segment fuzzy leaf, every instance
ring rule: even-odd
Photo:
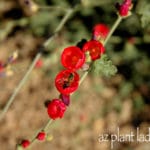
[[[115,65],[114,66],[111,60],[109,60],[108,56],[105,54],[103,54],[100,59],[99,59],[95,61],[94,62],[92,67],[92,71],[94,74],[101,75],[106,77],[110,77],[116,74],[117,70],[117,69]]]

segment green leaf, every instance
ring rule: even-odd
[[[108,56],[105,54],[103,54],[100,59],[99,59],[95,61],[94,62],[92,66],[92,72],[97,75],[101,75],[106,77],[110,77],[116,74],[117,70],[117,69],[115,65],[114,66],[111,60],[109,60]]]

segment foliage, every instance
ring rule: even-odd
[[[146,1],[140,0],[137,6],[137,12],[140,16],[141,24],[143,28],[148,27],[148,26],[150,23],[150,5],[149,0],[144,0]]]
[[[110,60],[106,54],[103,54],[100,59],[99,59],[95,61],[94,62],[92,66],[92,71],[93,73],[101,76],[101,75],[103,76],[110,77],[116,74],[117,70],[117,67],[116,69],[115,64],[114,66],[111,60]]]

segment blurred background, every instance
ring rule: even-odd
[[[0,123],[0,150],[10,150],[15,149],[15,145],[23,138],[31,139],[36,131],[44,125],[48,118],[44,104],[45,100],[59,97],[54,85],[54,79],[56,75],[62,68],[60,61],[60,56],[62,51],[66,46],[75,45],[82,39],[91,39],[91,35],[92,27],[98,23],[104,23],[111,27],[117,17],[114,3],[122,1],[106,0],[38,0],[33,1],[21,0],[0,0],[0,62],[6,62],[9,57],[14,51],[18,50],[18,58],[11,65],[11,76],[0,76],[0,108],[3,108],[16,87],[26,72],[33,59],[37,53],[39,48],[48,37],[52,35],[68,8],[78,5],[78,10],[72,15],[58,35],[53,40],[32,72],[28,80],[19,93],[4,118]],[[150,123],[150,32],[150,4],[149,0],[133,0],[133,10],[132,16],[123,20],[109,41],[106,47],[106,52],[109,57],[118,70],[117,74],[109,78],[100,75],[96,76],[91,72],[72,97],[70,105],[63,119],[55,121],[51,126],[49,134],[53,136],[53,140],[49,141],[36,143],[32,148],[34,150],[47,150],[51,149],[56,150],[110,150],[110,135],[117,133],[118,126],[122,135],[128,134],[132,131],[136,136],[136,128],[140,127],[140,134],[145,135],[149,135]],[[114,150],[149,150],[150,142],[137,142],[135,139],[134,142],[114,142]],[[99,142],[99,137],[104,134],[109,134],[108,142]]]

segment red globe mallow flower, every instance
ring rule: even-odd
[[[77,73],[70,70],[64,70],[60,72],[59,72],[55,79],[55,85],[58,91],[62,94],[67,95],[75,91],[76,90],[77,90],[79,83],[79,75]]]
[[[59,99],[53,99],[48,105],[47,111],[50,118],[52,118],[54,120],[58,118],[62,118],[66,109],[66,105]]]
[[[103,44],[95,40],[91,40],[86,43],[84,45],[82,50],[84,51],[82,52],[86,52],[89,51],[90,55],[92,60],[96,60],[96,59],[100,58],[101,54],[103,54],[105,51],[105,49],[103,45],[101,45]]]
[[[30,141],[28,140],[24,140],[21,142],[21,146],[24,148],[26,148],[30,145]]]
[[[46,136],[45,132],[39,132],[36,138],[41,141],[43,141],[44,140]]]
[[[109,28],[107,25],[103,24],[97,24],[93,27],[92,36],[93,34],[93,39],[96,40],[101,40],[99,39],[105,40],[105,38],[106,38],[108,34],[110,29]]]
[[[63,52],[62,51],[61,60],[62,65],[66,68],[74,71],[81,68],[85,62],[85,55],[81,50],[79,47],[75,46],[72,46],[65,48]]]

